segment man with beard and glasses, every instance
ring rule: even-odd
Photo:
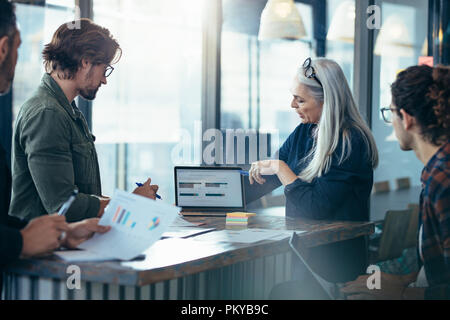
[[[16,120],[13,141],[13,165],[12,196],[9,214],[24,219],[28,219],[57,211],[76,188],[79,191],[75,200],[66,215],[68,222],[78,221],[87,218],[98,217],[102,215],[106,206],[109,202],[109,198],[102,196],[98,160],[93,136],[83,115],[77,107],[74,100],[78,95],[89,100],[94,99],[100,86],[108,84],[106,79],[113,70],[112,65],[121,58],[121,48],[108,30],[87,19],[82,19],[77,21],[63,24],[56,30],[50,43],[44,47],[43,56],[46,72],[38,89],[23,105]],[[150,184],[149,178],[144,185],[135,189],[134,193],[154,199],[158,186]]]

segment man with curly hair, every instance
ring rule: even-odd
[[[419,229],[418,236],[418,253],[420,266],[420,271],[406,275],[381,274],[381,289],[369,290],[366,283],[369,276],[360,276],[357,280],[348,283],[342,292],[349,295],[348,299],[450,299],[450,67],[440,66],[432,68],[428,66],[413,66],[400,73],[391,88],[392,94],[392,102],[390,107],[382,110],[385,121],[392,122],[401,150],[413,150],[420,161],[425,165],[421,175],[422,189],[420,200]]]

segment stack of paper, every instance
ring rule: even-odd
[[[162,234],[167,231],[169,227],[177,217],[181,208],[150,199],[137,195],[118,190],[117,189],[98,225],[107,225],[112,227],[110,231],[104,234],[96,234],[90,239],[80,245],[79,248],[85,249],[84,253],[91,255],[97,254],[98,256],[123,260],[129,260],[134,258],[147,249],[160,239]]]
[[[227,213],[226,220],[226,225],[233,226],[245,226],[248,224],[248,220],[249,216],[252,216],[256,214],[252,213],[238,212],[233,212],[231,213]]]

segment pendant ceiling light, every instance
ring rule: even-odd
[[[376,41],[374,53],[380,56],[412,57],[414,53],[413,43],[412,43],[410,34],[407,27],[403,21],[402,17],[395,15],[390,15],[383,24]]]
[[[355,31],[355,5],[354,1],[348,0],[350,1],[345,1],[340,4],[333,15],[327,35],[327,40],[345,42],[350,43],[354,43]]]
[[[262,13],[258,38],[260,40],[283,39],[300,39],[306,36],[305,28],[300,14],[293,0],[268,0],[268,1]]]

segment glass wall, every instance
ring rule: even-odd
[[[281,40],[261,41],[257,40],[261,14],[267,1],[256,0],[223,0],[223,19],[221,51],[221,128],[250,128],[266,131],[278,130],[279,134],[279,142],[283,142],[298,124],[298,119],[291,110],[291,95],[290,90],[293,78],[298,68],[306,57],[316,57],[316,42],[315,33],[322,28],[326,30],[326,57],[336,60],[343,69],[351,88],[353,83],[353,60],[355,17],[355,5],[354,0],[326,0],[326,21],[318,21],[313,17],[314,9],[312,5],[297,0],[296,5],[305,26],[306,36],[299,40]]]
[[[299,41],[286,40],[268,41],[261,41],[259,45],[261,52],[259,81],[260,85],[259,105],[256,106],[259,110],[259,126],[262,131],[279,131],[279,136],[280,144],[283,143],[298,124],[298,117],[293,111],[291,107],[292,95],[290,90],[292,87],[292,82],[296,74],[299,67],[307,57],[315,58],[315,53],[313,43],[312,6],[299,3],[296,5],[301,15],[307,36]]]
[[[173,199],[173,166],[178,163],[176,151],[187,146],[192,156],[185,164],[196,162],[194,145],[198,145],[201,114],[203,37],[202,24],[204,0],[147,1],[143,0],[93,0],[93,21],[110,29],[123,48],[123,57],[108,80],[108,84],[100,89],[92,109],[92,123],[99,155],[104,193],[110,196],[116,187],[130,190],[149,175],[161,188],[161,195],[170,201]],[[353,75],[355,15],[355,0],[325,0],[326,18],[318,19],[316,4],[321,1],[296,1],[307,35],[300,40],[257,41],[260,19],[267,0],[210,0],[222,2],[223,15],[220,54],[220,86],[221,128],[240,128],[279,132],[278,144],[271,147],[276,150],[298,124],[298,118],[291,109],[291,83],[297,69],[306,57],[316,58],[317,41],[325,41],[325,56],[337,61],[343,69],[351,88],[354,82]],[[406,153],[399,149],[392,127],[382,121],[379,110],[391,103],[390,86],[399,70],[418,63],[419,56],[425,55],[427,27],[427,0],[376,0],[382,11],[382,29],[375,30],[372,127],[380,152],[380,165],[375,174],[375,181],[390,180],[393,187],[395,177],[410,177],[413,185],[418,185],[422,165],[412,152]],[[41,54],[43,48],[59,25],[74,18],[74,0],[52,0],[41,6],[18,3],[16,10],[22,38],[13,90],[15,113],[38,85],[44,71]],[[318,38],[320,28],[325,30],[323,38]]]
[[[419,64],[419,57],[426,55],[427,18],[428,6],[427,1],[418,0],[386,1],[377,4],[381,5],[382,18],[381,29],[375,33],[373,93],[372,128],[380,154],[380,163],[374,175],[375,182],[389,180],[391,188],[395,188],[395,178],[410,177],[412,185],[420,185],[420,176],[423,166],[412,151],[404,152],[399,147],[392,125],[384,123],[381,116],[380,109],[389,106],[391,102],[390,84],[395,81],[396,74],[407,67]]]
[[[174,197],[173,174],[174,158],[172,154],[175,147],[181,143],[181,138],[194,137],[194,125],[201,117],[202,4],[202,0],[151,1],[141,0],[94,0],[94,22],[108,28],[120,44],[123,51],[122,57],[111,76],[107,78],[108,84],[101,88],[93,103],[92,116],[93,130],[99,155],[103,189],[105,194],[111,195],[115,187],[133,190],[136,182],[142,182],[148,177],[152,177],[152,183],[160,185],[159,193],[164,200],[173,201]]]
[[[299,1],[295,2],[305,27],[306,36],[299,40],[282,40],[258,41],[258,34],[261,14],[267,1],[253,0],[223,0],[223,18],[221,52],[221,129],[234,128],[255,129],[265,132],[277,132],[279,138],[272,146],[272,152],[277,150],[299,123],[299,119],[291,107],[292,95],[290,91],[296,72],[307,57],[316,58],[317,41],[326,41],[325,56],[337,61],[342,67],[351,87],[353,79],[353,60],[355,17],[355,0],[329,0],[325,2],[326,14],[321,22],[315,12],[324,9],[316,3]],[[320,30],[324,30],[324,39],[317,39]],[[274,191],[274,194],[282,193],[282,189]]]
[[[231,128],[256,129],[267,132],[278,130],[280,137],[280,142],[284,141],[298,124],[298,118],[292,112],[290,106],[292,81],[298,67],[307,57],[314,56],[313,43],[312,6],[300,3],[296,4],[303,21],[307,35],[304,39],[297,41],[287,40],[265,41],[258,41],[258,34],[261,14],[266,2],[254,0],[244,2],[240,0],[225,0],[223,4],[223,20],[221,50],[221,129],[227,129]]]
[[[327,31],[326,54],[327,58],[335,60],[342,68],[351,89],[353,88],[353,76],[354,54],[355,21],[355,0],[327,0]]]
[[[42,52],[44,45],[48,43],[56,30],[62,23],[73,20],[75,15],[74,10],[74,1],[49,1],[46,6],[40,6],[16,3],[16,13],[18,25],[21,33],[22,43],[19,49],[19,56],[16,68],[13,86],[13,104],[14,118],[22,104],[29,98],[31,93],[35,90],[39,84],[44,71],[42,60]]]

